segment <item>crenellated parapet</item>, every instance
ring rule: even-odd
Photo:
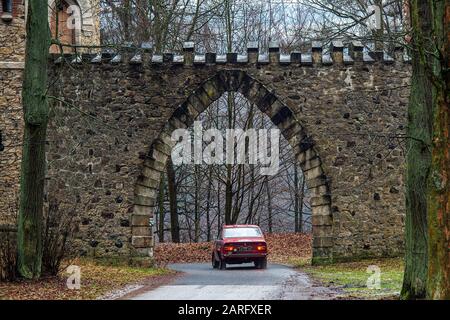
[[[385,64],[400,63],[409,63],[410,59],[402,46],[396,46],[392,52],[372,51],[367,51],[361,41],[352,41],[344,45],[342,40],[334,40],[326,50],[321,41],[311,41],[310,49],[305,52],[295,51],[287,53],[282,53],[278,42],[271,41],[265,50],[260,50],[257,42],[249,42],[247,46],[247,52],[243,53],[230,52],[225,54],[220,54],[213,52],[208,52],[201,54],[196,53],[194,42],[184,42],[182,53],[159,53],[154,51],[152,43],[148,42],[144,43],[139,47],[134,47],[130,45],[120,46],[102,52],[78,55],[72,54],[59,55],[54,53],[50,60],[57,64],[64,62],[75,64],[79,63],[104,64],[166,65],[180,65],[189,67],[207,65],[230,65],[245,66],[268,65],[280,65],[296,67],[365,64],[381,63]]]
[[[197,53],[194,42],[186,42],[179,52],[158,53],[150,42],[138,46],[126,45],[107,48],[103,51],[80,54],[51,55],[49,66],[49,78],[53,117],[49,127],[48,172],[48,191],[70,209],[76,203],[83,222],[79,231],[80,247],[99,256],[120,255],[147,257],[152,254],[154,245],[153,226],[161,177],[172,148],[171,134],[176,130],[188,127],[217,100],[228,92],[234,92],[260,110],[278,129],[290,146],[305,179],[311,211],[313,261],[318,263],[365,257],[395,256],[402,252],[403,244],[404,181],[404,142],[411,67],[402,47],[396,47],[390,52],[371,52],[359,41],[344,42],[337,40],[326,46],[315,40],[303,51],[284,52],[277,42],[271,42],[263,49],[255,42],[248,42],[246,52],[217,53],[213,52]]]

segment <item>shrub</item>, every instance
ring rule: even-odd
[[[15,279],[16,275],[16,240],[17,234],[14,230],[14,227],[8,226],[0,226],[0,281],[11,281]]]
[[[42,267],[43,273],[56,276],[63,267],[61,265],[63,261],[68,260],[75,257],[75,251],[73,250],[72,243],[73,235],[77,226],[77,222],[75,218],[76,212],[76,208],[69,210],[62,210],[60,207],[60,203],[55,200],[50,200],[46,216],[45,215],[43,238],[43,246]]]

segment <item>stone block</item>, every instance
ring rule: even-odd
[[[152,238],[151,236],[132,236],[132,246],[134,246],[136,248],[147,248],[152,246],[153,245]]]

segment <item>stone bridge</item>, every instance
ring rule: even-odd
[[[318,263],[376,256],[395,256],[403,251],[404,199],[404,141],[410,73],[410,66],[401,49],[396,49],[388,55],[381,52],[365,52],[360,42],[351,42],[346,49],[339,40],[331,44],[328,55],[323,53],[320,43],[313,42],[309,53],[293,52],[282,55],[278,46],[271,43],[267,53],[261,53],[256,45],[249,44],[246,54],[195,54],[193,43],[186,43],[181,54],[154,54],[148,45],[133,52],[126,48],[115,54],[84,54],[80,56],[52,56],[50,63],[50,83],[53,106],[51,126],[49,130],[47,199],[49,206],[75,212],[81,221],[76,236],[83,251],[100,255],[126,255],[146,257],[153,255],[153,237],[150,225],[155,208],[160,176],[172,147],[171,134],[175,129],[189,127],[199,114],[224,93],[230,91],[239,92],[269,117],[289,142],[302,169],[311,196],[313,235],[313,262]]]

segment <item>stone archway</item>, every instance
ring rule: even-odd
[[[133,213],[131,218],[132,244],[136,253],[142,256],[151,256],[153,252],[153,235],[149,224],[155,208],[159,185],[160,174],[165,171],[165,164],[175,142],[171,141],[171,135],[174,130],[189,127],[197,117],[201,113],[224,93],[228,91],[239,92],[271,119],[292,147],[299,164],[305,176],[306,184],[312,195],[313,253],[313,263],[323,263],[332,261],[333,235],[333,220],[331,210],[330,182],[323,168],[321,159],[316,150],[313,139],[308,133],[289,107],[284,104],[278,97],[260,82],[241,70],[222,70],[201,84],[173,113],[171,117],[151,146],[143,165],[142,171],[136,182],[134,193],[134,204]]]

